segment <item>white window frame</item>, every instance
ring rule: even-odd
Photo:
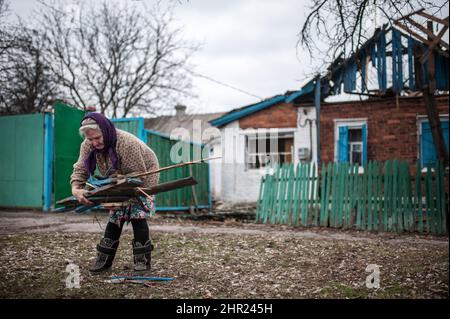
[[[245,135],[244,144],[244,150],[245,170],[265,170],[268,166],[260,166],[259,168],[253,167],[249,167],[248,159],[249,155],[247,145],[247,139],[252,138],[257,139],[257,134],[265,133],[267,138],[271,137],[270,136],[271,130],[275,129],[281,134],[283,138],[292,138],[293,144],[291,148],[291,152],[265,152],[264,155],[269,155],[271,158],[271,162],[273,163],[272,159],[280,155],[284,155],[291,154],[292,162],[293,164],[295,159],[294,155],[295,137],[296,128],[274,128],[270,129],[252,129],[240,130],[238,134]],[[263,154],[256,153],[251,156],[263,156]]]
[[[339,134],[339,128],[347,126],[351,129],[362,129],[363,125],[366,125],[366,144],[367,142],[369,133],[368,122],[367,124],[368,120],[367,118],[354,118],[350,119],[335,119],[333,120],[334,124],[334,162],[338,162],[338,156]],[[364,168],[363,166],[359,166],[358,173],[362,173],[364,172]]]
[[[359,142],[349,142],[349,161],[352,165],[353,164],[352,160],[352,156],[350,156],[352,150],[351,150],[353,145],[360,145],[361,147],[361,163],[363,163],[363,141]],[[350,129],[358,129],[353,127]]]

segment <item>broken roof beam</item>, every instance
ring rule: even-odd
[[[402,18],[397,19],[396,21],[402,20],[410,17],[416,14],[420,14],[418,13],[421,12],[425,10],[426,9],[422,8],[418,10],[410,13],[401,17]]]
[[[435,45],[439,42],[440,44],[448,49],[449,49],[449,45],[443,41],[442,42],[442,37],[446,30],[447,30],[448,26],[443,28],[439,34],[437,35],[436,35],[432,32],[426,28],[422,25],[418,23],[410,18],[406,18],[408,22],[409,22],[416,27],[426,34],[430,37],[434,39],[432,43],[429,45],[433,45],[434,42],[437,41]]]
[[[416,12],[417,14],[434,21],[442,24],[445,26],[449,27],[449,18],[441,19],[427,13],[422,10],[418,10],[420,11]]]
[[[428,45],[429,45],[431,44],[432,43],[417,33],[409,29],[409,28],[402,24],[398,21],[394,21],[394,24],[402,29],[411,35],[415,37],[422,42]]]
[[[429,46],[426,53],[418,60],[422,63],[423,63],[428,59],[429,55],[430,54],[432,53],[435,47],[439,42],[444,43],[441,39],[442,37],[448,29],[448,26],[444,26],[446,27],[443,27],[437,36],[432,42]],[[447,58],[448,56],[448,51],[447,53]],[[447,47],[448,49],[448,45],[447,43]]]
[[[407,19],[416,14],[426,18],[442,24],[448,27],[449,25],[448,17],[445,19],[441,19],[427,13],[426,13],[424,8],[418,9],[420,10],[415,11],[403,16],[395,21],[399,21],[402,20]]]

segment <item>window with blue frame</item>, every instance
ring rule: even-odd
[[[422,121],[421,124],[420,149],[420,160],[423,168],[429,165],[433,165],[436,162],[438,158],[436,149],[434,143],[433,139],[430,125],[428,121]],[[447,151],[449,151],[449,120],[441,120],[441,126]]]
[[[338,152],[337,161],[340,162],[348,162],[354,164],[364,165],[367,160],[367,133],[366,124],[356,126],[339,126],[338,129],[339,138],[338,136],[337,154]]]

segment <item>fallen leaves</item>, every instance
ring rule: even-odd
[[[173,277],[175,281],[152,283],[146,286],[129,283],[115,285],[103,282],[109,275],[92,275],[87,271],[95,256],[95,247],[101,235],[82,233],[59,233],[19,234],[0,237],[0,298],[7,298],[448,298],[448,245],[402,241],[393,242],[386,238],[373,236],[367,240],[344,240],[332,236],[328,239],[324,236],[313,238],[289,235],[289,229],[281,229],[267,234],[199,233],[192,232],[174,233],[156,232],[152,234],[155,249],[153,253],[151,276]],[[127,231],[122,236],[113,268],[113,274],[129,273],[132,262],[131,234]],[[80,289],[69,289],[65,288],[66,267],[70,262],[79,266],[82,278]],[[369,289],[364,285],[367,276],[366,267],[370,264],[380,265],[380,289]]]

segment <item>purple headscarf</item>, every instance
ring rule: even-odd
[[[104,148],[102,150],[98,150],[94,148],[90,153],[84,162],[85,167],[88,172],[89,176],[93,175],[96,167],[96,153],[102,153],[109,156],[111,160],[113,168],[116,169],[118,168],[118,158],[116,150],[117,135],[116,130],[112,122],[102,114],[94,112],[90,113],[86,114],[82,120],[83,121],[88,118],[93,119],[98,125],[102,133],[103,137]]]

